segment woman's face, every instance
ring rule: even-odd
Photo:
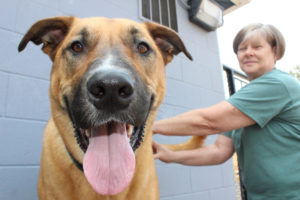
[[[277,59],[276,58],[275,48],[272,48],[270,44],[268,43],[264,37],[258,34],[253,34],[255,35],[250,35],[247,39],[240,44],[238,49],[237,56],[241,70],[245,72],[249,78],[249,80],[252,80],[259,77],[264,74],[270,71],[274,68],[275,63]]]

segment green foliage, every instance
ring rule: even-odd
[[[293,69],[289,71],[289,75],[290,74],[300,81],[300,65],[297,65],[297,66],[293,68]]]

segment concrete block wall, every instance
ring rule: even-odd
[[[22,54],[17,52],[17,47],[23,35],[34,22],[42,18],[60,15],[74,15],[80,17],[98,16],[127,18],[142,22],[139,12],[139,0],[87,0],[83,1],[77,0],[11,0],[1,2],[0,11],[0,200],[33,200],[38,199],[36,190],[43,131],[50,115],[48,95],[49,79],[51,67],[50,59],[40,51],[40,48],[30,43]],[[222,68],[219,56],[216,32],[207,32],[187,21],[187,12],[177,0],[177,12],[179,33],[193,57],[194,61],[190,61],[182,54],[174,58],[173,62],[167,66],[167,91],[165,100],[158,114],[159,119],[170,117],[188,110],[211,105],[224,99],[222,75]],[[235,191],[231,160],[220,166],[190,167],[173,164],[167,164],[157,161],[157,170],[160,186],[160,200],[200,200],[228,200],[235,199]],[[155,135],[155,140],[166,143],[175,143],[183,141],[187,138],[177,137],[167,137]],[[215,135],[207,139],[206,143],[214,143]]]

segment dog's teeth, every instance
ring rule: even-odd
[[[89,129],[85,131],[86,136],[89,137],[91,136],[91,130]]]
[[[130,138],[133,132],[133,126],[131,125],[129,125],[127,131],[128,138]]]

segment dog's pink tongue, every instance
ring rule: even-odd
[[[113,125],[108,125],[111,127],[104,125],[96,129],[92,129],[92,136],[87,150],[85,154],[83,163],[84,173],[88,181],[94,190],[98,193],[104,195],[114,195],[119,193],[123,191],[129,184],[133,176],[134,171],[135,167],[135,156],[131,147],[129,143],[126,131],[126,125],[119,123],[113,123]]]

